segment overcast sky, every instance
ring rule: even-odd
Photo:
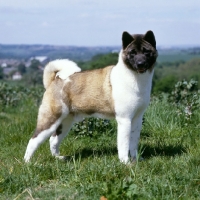
[[[127,31],[130,33],[144,33],[148,30],[152,30],[155,34],[158,46],[187,45],[200,45],[200,0],[123,0],[0,0],[0,44],[43,44],[64,45],[87,46],[112,46],[121,45],[121,36],[123,31]]]

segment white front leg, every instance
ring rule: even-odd
[[[125,118],[117,118],[118,128],[117,140],[118,152],[118,156],[121,162],[126,163],[128,162],[129,158],[129,141],[131,130],[131,119]]]
[[[131,128],[130,141],[129,146],[130,154],[133,162],[134,161],[135,161],[137,157],[138,149],[138,145],[140,137],[140,135],[142,124],[142,114],[141,116],[137,117],[139,116],[133,118],[132,121]]]

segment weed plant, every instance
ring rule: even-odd
[[[145,114],[139,149],[139,154],[136,162],[125,165],[119,161],[117,156],[116,135],[116,125],[115,121],[109,122],[109,125],[93,129],[91,134],[82,134],[83,138],[74,129],[63,142],[61,146],[61,154],[67,156],[67,160],[63,161],[53,158],[50,153],[49,147],[49,143],[45,142],[34,155],[30,163],[24,163],[23,157],[26,149],[27,144],[35,129],[38,107],[38,103],[41,96],[33,95],[26,95],[26,98],[22,98],[15,106],[4,106],[0,113],[0,199],[4,200],[11,199],[19,200],[23,199],[62,200],[71,200],[75,199],[80,200],[99,200],[103,196],[107,199],[112,200],[145,199],[199,199],[200,195],[200,136],[199,132],[200,126],[200,113],[198,107],[193,113],[189,127],[183,124],[183,115],[178,115],[176,106],[173,102],[169,102],[167,97],[157,98],[153,98]],[[90,122],[94,125],[104,121],[92,119]],[[37,92],[35,87],[32,91]]]

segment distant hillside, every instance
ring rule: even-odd
[[[200,58],[200,47],[162,47],[158,47],[158,56],[157,62],[163,63],[161,62],[171,62],[182,61],[186,61],[190,60],[194,58]]]
[[[111,46],[99,47],[88,47],[66,46],[43,45],[10,45],[0,44],[0,59],[27,59],[31,57],[40,56],[46,56],[50,58],[51,59],[56,59],[67,58],[71,59],[75,61],[85,61],[89,60],[94,56],[98,54],[105,54],[113,52],[119,52],[121,48],[121,47],[117,46],[109,47]],[[168,48],[164,47],[158,47],[158,50],[159,56],[157,60],[159,62],[170,62],[181,61],[179,60],[185,61],[189,60],[193,58],[200,57],[200,47],[172,47]]]
[[[27,59],[31,57],[40,56],[47,56],[51,59],[55,59],[68,58],[77,61],[84,61],[89,60],[95,55],[100,54],[109,53],[113,51],[119,51],[120,47],[84,47],[68,46],[64,46],[44,45],[8,45],[0,44],[0,59],[4,58],[11,59],[11,58],[18,59]]]

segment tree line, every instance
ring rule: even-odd
[[[188,61],[184,61],[166,62],[157,62],[155,66],[155,71],[153,81],[153,93],[157,93],[161,92],[170,93],[175,84],[179,81],[185,80],[188,81],[192,79],[198,82],[198,90],[200,87],[200,58],[195,58]],[[22,84],[31,85],[38,85],[42,84],[42,76],[43,72],[41,63],[37,60],[33,60],[28,68],[23,64],[19,64],[16,69],[23,75],[23,79],[21,81]],[[116,65],[118,58],[118,53],[110,53],[106,54],[99,54],[94,56],[91,60],[87,61],[79,61],[78,64],[83,70],[87,70],[96,69],[111,65]],[[0,79],[3,79],[3,70],[0,66]]]

